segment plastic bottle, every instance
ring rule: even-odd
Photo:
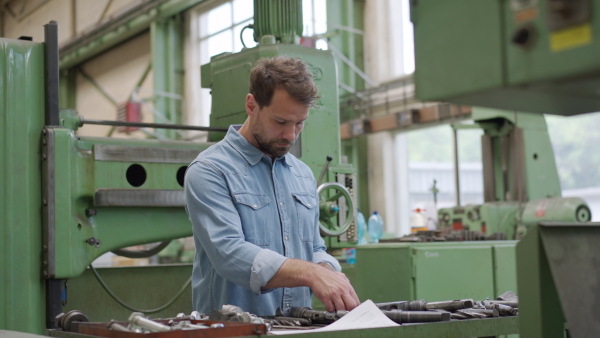
[[[358,209],[357,218],[357,225],[358,241],[358,245],[366,244],[367,242],[365,234],[367,231],[367,226],[366,221],[363,214]]]
[[[346,263],[351,264],[355,264],[356,262],[356,249],[354,248],[345,248],[344,251],[346,259]]]
[[[376,210],[374,211],[373,215],[371,215],[368,221],[368,232],[371,239],[370,243],[378,243],[380,238],[382,237],[384,231],[384,227],[383,220]]]
[[[428,230],[427,225],[427,218],[422,212],[426,211],[423,209],[418,208],[414,210],[413,209],[414,214],[410,217],[411,233],[415,233],[419,231],[426,231]]]

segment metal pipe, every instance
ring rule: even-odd
[[[395,301],[397,302],[393,302],[375,303],[375,305],[381,310],[406,310],[408,305],[408,301]]]
[[[428,310],[437,309],[441,309],[451,311],[468,308],[472,308],[474,305],[473,299],[465,299],[461,300],[441,301],[435,302],[431,302],[427,303],[426,307]]]
[[[379,85],[373,81],[349,59],[331,43],[327,43],[329,49],[337,56],[347,65],[358,75],[366,82],[372,87],[376,87]]]
[[[110,330],[125,332],[132,332],[132,331],[116,322],[115,321],[111,321],[107,326],[106,328]]]
[[[138,91],[143,84],[143,83],[146,79],[148,75],[152,69],[152,64],[151,60],[148,64],[141,77],[138,81],[135,88],[134,89],[134,93]],[[132,93],[130,97],[133,97],[133,93]]]
[[[59,54],[58,43],[58,25],[56,21],[52,20],[48,24],[44,25],[45,63],[45,83],[46,87],[45,114],[45,124],[51,126],[59,126]]]
[[[489,304],[500,304],[508,306],[515,308],[518,308],[518,301],[502,300],[487,300],[483,302],[485,303],[484,304],[488,303]]]
[[[77,5],[76,7],[77,0],[71,0],[70,14],[71,24],[71,36],[76,36],[77,34],[77,14],[76,16],[77,10]]]
[[[468,308],[470,309],[465,309],[457,310],[457,312],[469,315],[477,314],[481,315],[485,315],[485,317],[498,317],[500,312],[496,309],[486,309]]]
[[[187,125],[157,123],[132,122],[103,120],[85,119],[81,117],[80,120],[80,127],[85,124],[98,125],[121,126],[130,127],[153,128],[173,129],[184,130],[212,131],[217,132],[227,132],[228,128],[212,127],[207,127]]]
[[[394,302],[376,303],[374,304],[381,310],[398,310],[419,311],[423,311],[427,310],[427,305],[428,303],[424,300],[416,300],[414,301],[398,301]]]
[[[454,159],[454,167],[455,183],[456,205],[456,206],[461,207],[460,189],[459,166],[458,142],[458,140],[457,129],[453,127],[453,143],[454,147],[453,151]]]
[[[383,310],[382,312],[390,319],[398,324],[407,323],[432,322],[445,321],[449,321],[451,317],[449,312],[420,311],[409,311],[395,310],[387,311]]]

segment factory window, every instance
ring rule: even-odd
[[[388,72],[384,74],[392,78],[413,73],[415,68],[414,53],[413,25],[410,19],[410,10],[409,1],[403,1],[389,0],[389,12],[380,14],[388,16],[389,31],[386,35],[390,45],[388,53],[391,62]]]
[[[312,38],[315,42],[314,46],[315,48],[324,50],[328,49],[326,40],[317,38],[321,35],[327,32],[326,2],[324,1],[310,0],[312,1],[305,0],[303,3],[303,19],[304,21],[303,36]]]
[[[402,36],[402,59],[402,70],[403,74],[408,74],[413,73],[415,69],[414,50],[413,28],[413,24],[410,20],[409,9],[409,1],[401,1],[401,15],[402,30],[401,28]]]
[[[411,218],[416,209],[420,209],[422,214],[429,220],[427,226],[436,227],[437,209],[457,206],[453,152],[454,152],[452,127],[444,125],[409,132],[398,132],[395,138],[399,169],[405,175],[399,175],[397,186],[400,208],[397,213],[396,219],[398,224],[397,235],[404,235],[410,232]],[[457,135],[458,141],[459,188],[461,205],[476,204],[483,204],[483,178],[481,154],[481,143],[480,139],[483,132],[479,129],[459,130]]]
[[[253,19],[253,0],[233,0],[224,3],[200,14],[199,21],[199,48],[201,63],[204,64],[209,62],[211,56],[226,52],[236,52],[241,50],[244,44],[249,48],[257,46],[253,39],[253,31],[249,29],[244,30],[243,35],[240,40],[240,33],[245,26],[252,23]]]

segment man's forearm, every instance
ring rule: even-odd
[[[311,274],[313,274],[315,269],[320,269],[324,267],[321,264],[329,265],[326,263],[315,264],[310,262],[297,259],[287,259],[281,266],[277,272],[267,283],[262,289],[269,289],[281,287],[288,287],[309,286],[309,284],[312,279]]]

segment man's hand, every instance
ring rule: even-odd
[[[309,286],[312,290],[317,298],[324,304],[326,310],[330,312],[340,310],[351,310],[358,306],[360,302],[348,278],[341,272],[334,271],[328,263],[319,264],[318,269],[315,269],[314,276],[310,281]]]
[[[306,286],[311,288],[315,295],[324,305],[327,311],[346,310],[350,311],[360,304],[360,302],[349,280],[343,273],[334,271],[332,267],[326,263],[315,264],[310,262],[296,259],[288,259],[283,264],[275,275],[263,288],[291,287]]]

